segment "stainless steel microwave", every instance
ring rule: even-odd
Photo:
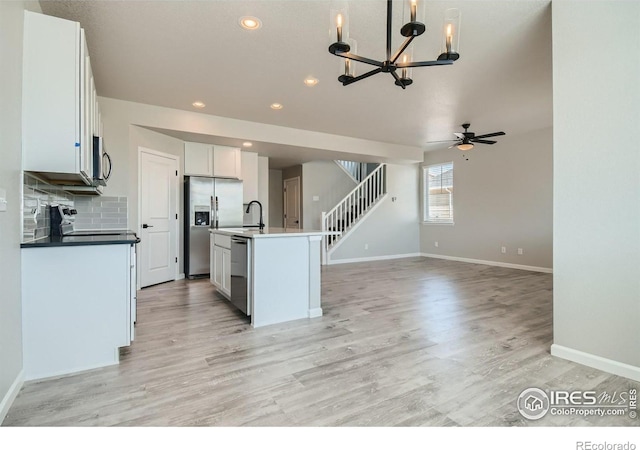
[[[112,168],[112,163],[110,155],[104,150],[102,137],[94,136],[93,139],[93,186],[106,186],[106,183],[111,174]]]

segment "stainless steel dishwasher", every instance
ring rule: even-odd
[[[230,302],[244,313],[249,316],[251,315],[251,306],[249,300],[250,266],[250,239],[237,236],[233,236],[231,240],[231,268],[230,272],[231,278],[231,295]]]

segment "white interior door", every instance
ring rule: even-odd
[[[177,157],[146,149],[140,148],[140,176],[139,180],[140,226],[139,234],[141,239],[139,246],[140,286],[144,287],[176,279],[177,253],[177,180],[178,161]]]
[[[284,180],[284,220],[285,228],[301,228],[300,223],[300,178],[298,177]]]

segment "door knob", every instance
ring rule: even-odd
[[[144,224],[142,224],[142,228],[144,229],[153,227],[152,225]]]

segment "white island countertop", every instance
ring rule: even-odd
[[[255,228],[231,228],[209,229],[211,233],[221,234],[231,236],[237,236],[249,238],[267,238],[296,237],[315,236],[336,235],[340,235],[342,232],[310,230],[291,228],[286,228],[266,227],[261,231]]]

